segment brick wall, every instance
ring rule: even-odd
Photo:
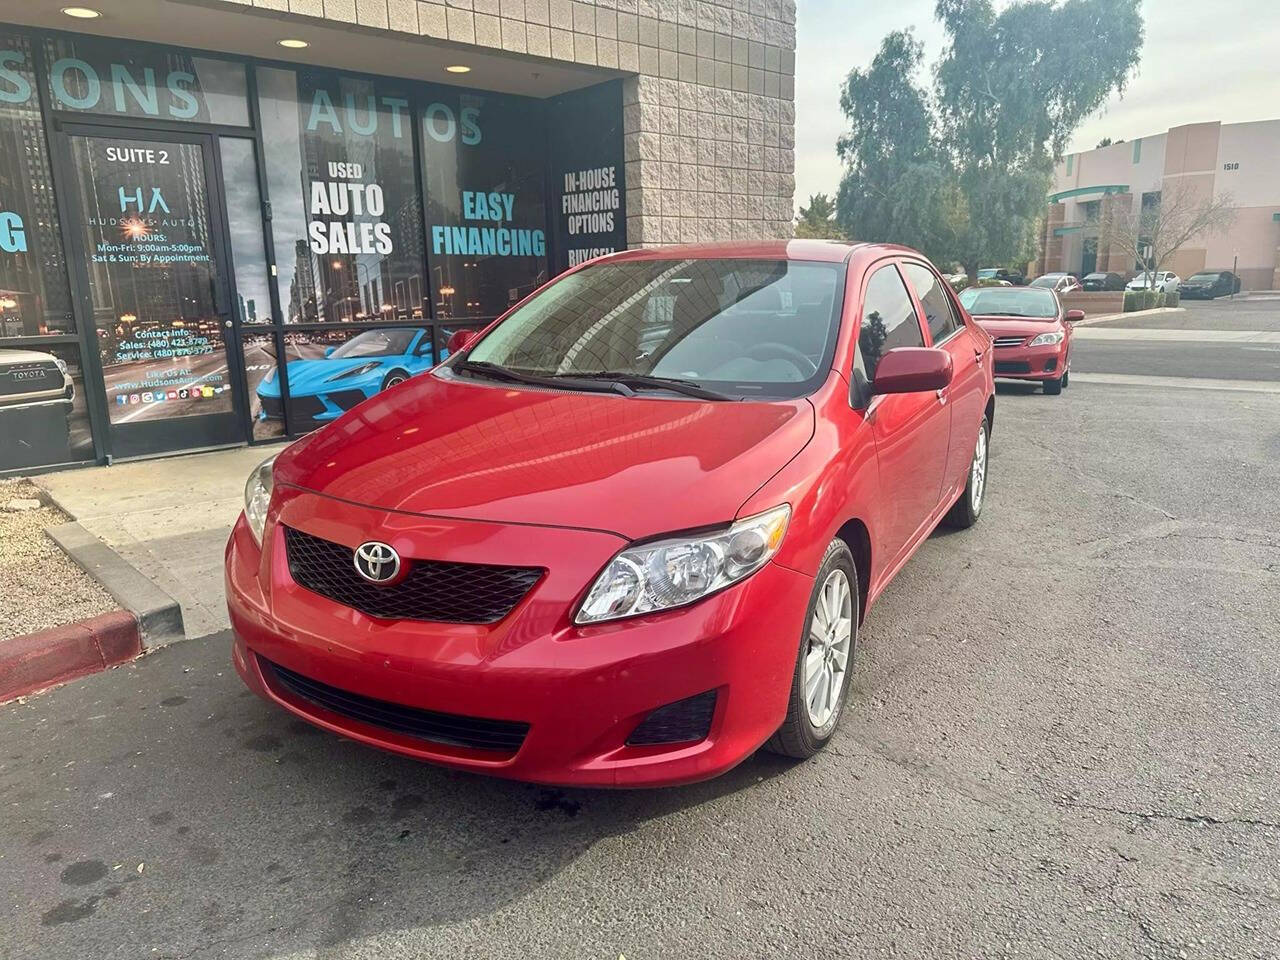
[[[224,3],[249,6],[547,58],[616,69],[635,74],[625,84],[625,140],[628,242],[632,245],[791,236],[794,184],[795,0],[401,0],[219,0]]]

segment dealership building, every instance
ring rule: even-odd
[[[6,5],[0,25],[0,473],[263,441],[309,432],[373,394],[434,364],[453,330],[480,327],[572,263],[629,246],[789,236],[793,189],[795,0],[87,0],[86,8],[44,3]]]
[[[1058,270],[1085,274],[1098,270],[1133,275],[1137,266],[1118,244],[1111,244],[1097,224],[1112,221],[1115,207],[1131,212],[1159,202],[1161,196],[1176,190],[1203,196],[1230,194],[1237,212],[1233,226],[1221,234],[1193,238],[1163,267],[1185,278],[1201,270],[1231,270],[1234,263],[1244,290],[1280,289],[1280,123],[1280,119],[1236,124],[1196,123],[1175,127],[1161,133],[1066,156],[1056,167],[1041,243],[1042,255],[1033,268],[1036,274]]]

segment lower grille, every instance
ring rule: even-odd
[[[1032,370],[1030,363],[1025,361],[996,361],[994,367],[994,374],[1007,374],[1028,373]]]
[[[479,624],[497,623],[521,601],[543,573],[540,568],[459,563],[403,558],[408,573],[396,584],[381,586],[365,580],[354,570],[354,549],[284,526],[289,571],[296,584],[343,605],[380,619]]]
[[[530,728],[527,723],[479,718],[431,711],[405,706],[352,693],[306,677],[261,658],[261,662],[280,685],[295,696],[331,712],[384,729],[435,744],[499,752],[512,756],[519,750]]]
[[[653,711],[639,724],[627,739],[626,744],[634,746],[694,742],[704,740],[709,733],[717,698],[716,691],[712,690],[668,704]]]
[[[355,406],[367,399],[366,395],[361,390],[344,390],[334,392],[327,395],[330,402],[344,411],[350,410]]]
[[[314,420],[324,413],[327,409],[321,399],[316,396],[301,396],[295,397],[291,396],[288,407],[289,418],[296,421],[310,421]]]

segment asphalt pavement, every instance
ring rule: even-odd
[[[829,750],[798,765],[762,753],[716,781],[679,789],[630,792],[559,790],[453,773],[374,751],[308,727],[246,693],[230,665],[226,634],[181,644],[0,711],[0,956],[56,958],[480,958],[835,957],[984,958],[1276,957],[1280,936],[1280,657],[1274,644],[1280,601],[1280,395],[1184,388],[1177,376],[1139,384],[1075,382],[1058,398],[1014,384],[999,386],[986,514],[972,531],[935,533],[871,611],[859,639],[852,703]]]
[[[1273,300],[1249,300],[1185,301],[1183,311],[1117,319],[1095,327],[1081,327],[1073,349],[1072,372],[1231,380],[1280,382],[1280,298]],[[1124,334],[1126,339],[1090,339],[1098,330]],[[1234,339],[1248,332],[1258,332],[1261,343]],[[1180,335],[1198,339],[1181,340],[1163,339],[1142,340],[1142,336],[1165,337]]]

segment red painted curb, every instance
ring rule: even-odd
[[[137,617],[126,611],[117,611],[93,617],[83,621],[0,641],[0,703],[51,686],[130,660],[141,653],[141,636]]]

